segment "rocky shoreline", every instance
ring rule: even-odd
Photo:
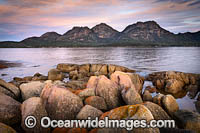
[[[12,62],[7,61],[3,60],[0,60],[0,69],[3,69],[11,67],[18,67],[22,65],[23,64]]]
[[[180,72],[170,71],[152,73],[146,77],[142,77],[133,70],[122,66],[107,64],[84,64],[80,65],[74,64],[66,64],[62,63],[57,65],[57,68],[50,69],[47,76],[37,73],[32,76],[22,77],[24,78],[14,77],[12,81],[6,82],[0,78],[0,132],[6,133],[25,132],[32,132],[36,133],[41,132],[50,132],[54,133],[65,132],[88,132],[92,133],[99,132],[129,132],[124,129],[112,129],[72,128],[71,129],[63,128],[43,128],[39,125],[32,129],[26,129],[24,122],[26,117],[30,115],[34,115],[38,121],[44,116],[48,116],[53,120],[70,120],[75,119],[79,120],[86,119],[90,116],[94,120],[97,116],[100,120],[106,117],[110,119],[143,119],[149,121],[153,119],[158,120],[170,120],[172,119],[176,121],[176,128],[135,128],[130,132],[147,132],[151,133],[168,132],[200,132],[200,113],[191,111],[178,109],[180,108],[174,97],[179,92],[186,91],[191,98],[196,99],[196,109],[200,112],[200,74],[193,74]],[[144,81],[152,81],[153,86],[147,86],[145,90],[143,90]],[[153,97],[152,97],[151,93],[165,91],[164,95],[160,93]]]

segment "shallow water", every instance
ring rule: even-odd
[[[104,47],[100,48],[11,48],[7,49],[7,48],[0,49],[0,60],[5,60],[18,63],[22,63],[22,66],[18,67],[13,67],[5,69],[0,69],[0,78],[9,81],[14,77],[19,77],[30,76],[38,72],[47,75],[48,69],[55,68],[58,63],[74,63],[78,64],[89,63],[103,63],[120,65],[128,67],[137,70],[140,75],[144,76],[152,72],[161,71],[167,71],[169,70],[186,72],[193,73],[200,73],[200,59],[199,61],[200,53],[200,47],[174,47],[152,48],[148,48],[120,47]],[[186,95],[185,97],[176,99],[179,104],[180,108],[195,110],[194,101],[189,99]],[[146,82],[145,85],[151,84],[152,83]]]

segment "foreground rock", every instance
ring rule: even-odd
[[[46,128],[42,128],[40,124],[38,124],[33,128],[31,129],[26,127],[25,124],[25,119],[29,116],[34,116],[36,119],[37,123],[40,123],[41,118],[47,116],[47,111],[46,113],[45,107],[42,102],[42,99],[39,97],[33,97],[31,98],[27,99],[29,100],[24,101],[21,107],[22,122],[21,125],[23,129],[27,132],[35,132],[33,133],[43,132],[47,133],[50,132],[50,129]]]
[[[93,107],[90,105],[85,105],[80,111],[76,117],[78,119],[86,119],[84,120],[88,119],[89,116],[91,119],[95,119],[95,118],[100,116],[104,113],[102,111],[97,109],[98,108]]]
[[[140,95],[143,84],[143,81],[139,79],[139,76],[134,75],[136,74],[131,74],[118,71],[114,72],[111,76],[111,81],[115,82],[119,87],[119,91],[121,92],[122,97],[126,104],[131,105],[142,103],[142,99]]]
[[[120,94],[118,90],[118,85],[103,75],[98,77],[94,76],[90,77],[89,82],[88,80],[87,88],[90,88],[95,90],[95,95],[104,98],[107,105],[108,109],[112,109],[117,107],[120,106]]]
[[[143,105],[147,107],[151,112],[155,120],[167,120],[171,119],[169,115],[162,109],[163,108],[158,105],[151,102],[145,102]]]
[[[90,105],[100,110],[107,110],[107,106],[105,101],[104,98],[97,96],[92,96],[88,97],[86,100],[85,98],[85,103],[86,105]]]
[[[16,131],[11,127],[2,123],[0,123],[0,133],[16,133]]]
[[[148,108],[143,105],[139,104],[135,105],[132,105],[122,106],[111,110],[111,111],[104,113],[101,117],[101,119],[105,119],[103,118],[108,117],[109,119],[118,120],[125,119],[142,120],[146,120],[148,123],[151,119],[152,121],[154,118],[152,114]],[[135,128],[129,127],[130,132],[138,133],[143,132],[155,133],[159,133],[159,129],[157,128]],[[111,128],[109,129],[97,129],[98,132],[110,133],[119,132],[127,132],[127,130],[123,129],[115,128]]]
[[[137,74],[131,73],[126,73],[119,71],[115,71],[111,76],[111,80],[115,82],[122,88],[135,88],[138,93],[141,94],[144,82],[144,79]]]
[[[14,85],[10,83],[5,82],[4,80],[0,79],[0,92],[5,94],[15,99],[18,99],[20,95],[20,91],[19,88]]]
[[[4,123],[8,125],[11,125],[19,123],[21,120],[21,109],[20,111],[21,104],[12,98],[2,93],[0,93],[0,122]]]
[[[39,81],[32,81],[32,82],[21,84],[20,87],[22,99],[24,101],[28,99],[28,98],[35,97],[40,97],[41,92],[45,85],[46,84]]]
[[[179,127],[186,129],[188,129],[192,130],[196,132],[200,132],[200,114],[198,114],[198,113],[186,110],[178,110],[178,111],[174,113],[174,118],[176,119],[176,123],[177,123]]]
[[[178,103],[177,103],[175,98],[171,95],[166,95],[164,96],[163,96],[162,100],[162,104],[163,108],[167,111],[168,115],[169,113],[172,117],[175,111],[176,113],[176,111],[180,109],[179,108]]]
[[[56,85],[48,84],[47,84],[42,91],[41,96],[41,97],[43,101],[47,112],[51,119],[56,119],[56,120],[60,119],[63,120],[70,119],[68,120],[74,119],[83,106],[82,100],[79,97],[68,90],[64,88],[60,88],[55,86]]]
[[[123,106],[113,109],[108,112],[107,112],[101,116],[101,119],[104,119],[104,117],[108,117],[110,119],[120,120],[121,119],[129,119],[140,120],[144,119],[142,120],[147,120],[148,122],[153,119],[154,119],[153,115],[152,114],[148,108],[143,105],[139,104],[135,105],[129,105]]]

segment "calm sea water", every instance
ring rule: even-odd
[[[14,77],[19,77],[30,76],[38,72],[47,75],[48,69],[55,68],[58,63],[74,63],[78,64],[91,63],[104,63],[120,65],[128,67],[137,70],[139,74],[143,76],[149,73],[159,71],[165,71],[170,70],[186,72],[193,73],[200,73],[200,47],[175,47],[153,48],[148,48],[118,47],[104,47],[100,48],[18,48],[0,49],[0,60],[5,60],[18,63],[22,63],[22,67],[14,67],[0,70],[0,78],[9,81]],[[190,100],[186,95],[185,97],[177,100],[181,108],[185,108],[195,110],[194,103],[193,105],[194,100]],[[6,76],[2,76],[2,74],[7,74]],[[148,86],[148,83],[144,84]]]

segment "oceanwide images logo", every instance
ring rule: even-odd
[[[97,116],[96,119],[92,119],[89,116],[87,120],[52,120],[48,117],[42,117],[40,121],[40,123],[37,123],[37,121],[35,117],[33,116],[27,116],[25,120],[25,126],[28,128],[33,128],[37,125],[36,124],[40,124],[41,127],[46,128],[51,128],[49,127],[56,128],[97,128],[125,128],[125,129],[130,131],[131,130],[134,128],[157,128],[155,127],[162,128],[175,128],[175,121],[173,120],[152,120],[149,122],[148,122],[145,120],[135,120],[131,119],[127,120],[111,120],[107,117],[106,116],[103,120],[99,120],[99,119]]]

